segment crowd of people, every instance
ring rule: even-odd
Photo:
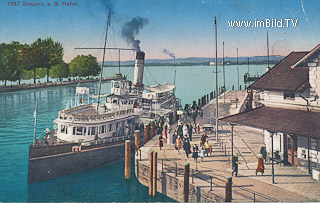
[[[195,134],[200,135],[200,124],[193,126],[191,122],[182,122],[180,119],[178,122],[177,128],[172,132],[169,124],[165,122],[163,126],[159,125],[160,129],[162,128],[162,132],[159,137],[159,146],[161,150],[164,145],[164,142],[166,142],[168,147],[174,147],[180,155],[182,148],[188,159],[190,154],[192,154],[192,157],[196,162],[200,154],[201,160],[203,160],[205,156],[211,155],[212,151],[212,146],[209,144],[208,137],[205,132],[201,136],[201,140],[199,145],[195,144],[191,147],[192,136]]]

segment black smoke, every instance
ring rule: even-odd
[[[145,25],[149,23],[149,20],[146,18],[138,17],[134,17],[131,21],[124,24],[121,33],[123,37],[129,45],[131,45],[138,53],[140,50],[140,45],[139,47],[140,41],[140,40],[135,39],[136,35],[140,34],[139,33],[139,30],[143,28]]]
[[[163,52],[164,54],[168,55],[172,58],[175,59],[175,54],[171,52],[165,48],[164,47]]]

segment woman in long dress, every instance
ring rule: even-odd
[[[261,172],[263,176],[264,170],[264,164],[263,159],[261,154],[259,154],[258,159],[258,165],[256,171],[256,176],[258,172]]]
[[[180,136],[179,136],[177,140],[177,146],[179,154],[180,154],[180,150],[182,147],[182,140]]]
[[[161,134],[159,136],[159,145],[160,151],[163,146],[163,138]]]

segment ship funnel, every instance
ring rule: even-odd
[[[135,63],[134,78],[133,84],[136,86],[142,86],[143,84],[143,79],[144,65],[145,53],[140,51],[138,53],[137,51]]]

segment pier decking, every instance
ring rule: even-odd
[[[167,146],[166,140],[161,151],[158,146],[158,136],[156,136],[142,147],[140,148],[141,152],[136,157],[136,173],[137,177],[142,184],[148,186],[148,173],[149,161],[148,154],[151,150],[158,152],[158,192],[162,193],[178,201],[183,201],[183,167],[185,163],[190,163],[190,171],[189,202],[210,202],[225,201],[225,195],[226,177],[231,175],[232,168],[231,163],[231,128],[229,124],[225,123],[219,123],[219,142],[217,142],[213,132],[207,131],[209,142],[213,148],[213,152],[202,160],[199,156],[197,164],[190,155],[188,159],[183,149],[178,152],[173,146]],[[257,201],[262,202],[280,202],[320,201],[320,183],[312,179],[311,175],[299,170],[294,167],[275,165],[275,184],[272,184],[271,167],[270,163],[265,163],[265,172],[263,176],[259,173],[256,177],[255,171],[257,164],[257,158],[260,148],[263,144],[263,130],[244,126],[234,126],[234,154],[239,153],[239,168],[238,177],[232,177],[232,201],[247,202]],[[232,103],[237,95],[240,105],[245,99],[246,91],[230,91],[226,92],[225,103],[223,101],[223,96],[220,96],[219,103],[219,117],[222,117],[233,114],[238,113],[241,106]],[[215,115],[215,102],[212,102],[203,107],[204,113],[203,119],[197,118],[197,122],[202,126],[214,125]],[[201,128],[200,134],[193,134],[191,143],[191,147],[195,144],[199,145],[204,128]]]

